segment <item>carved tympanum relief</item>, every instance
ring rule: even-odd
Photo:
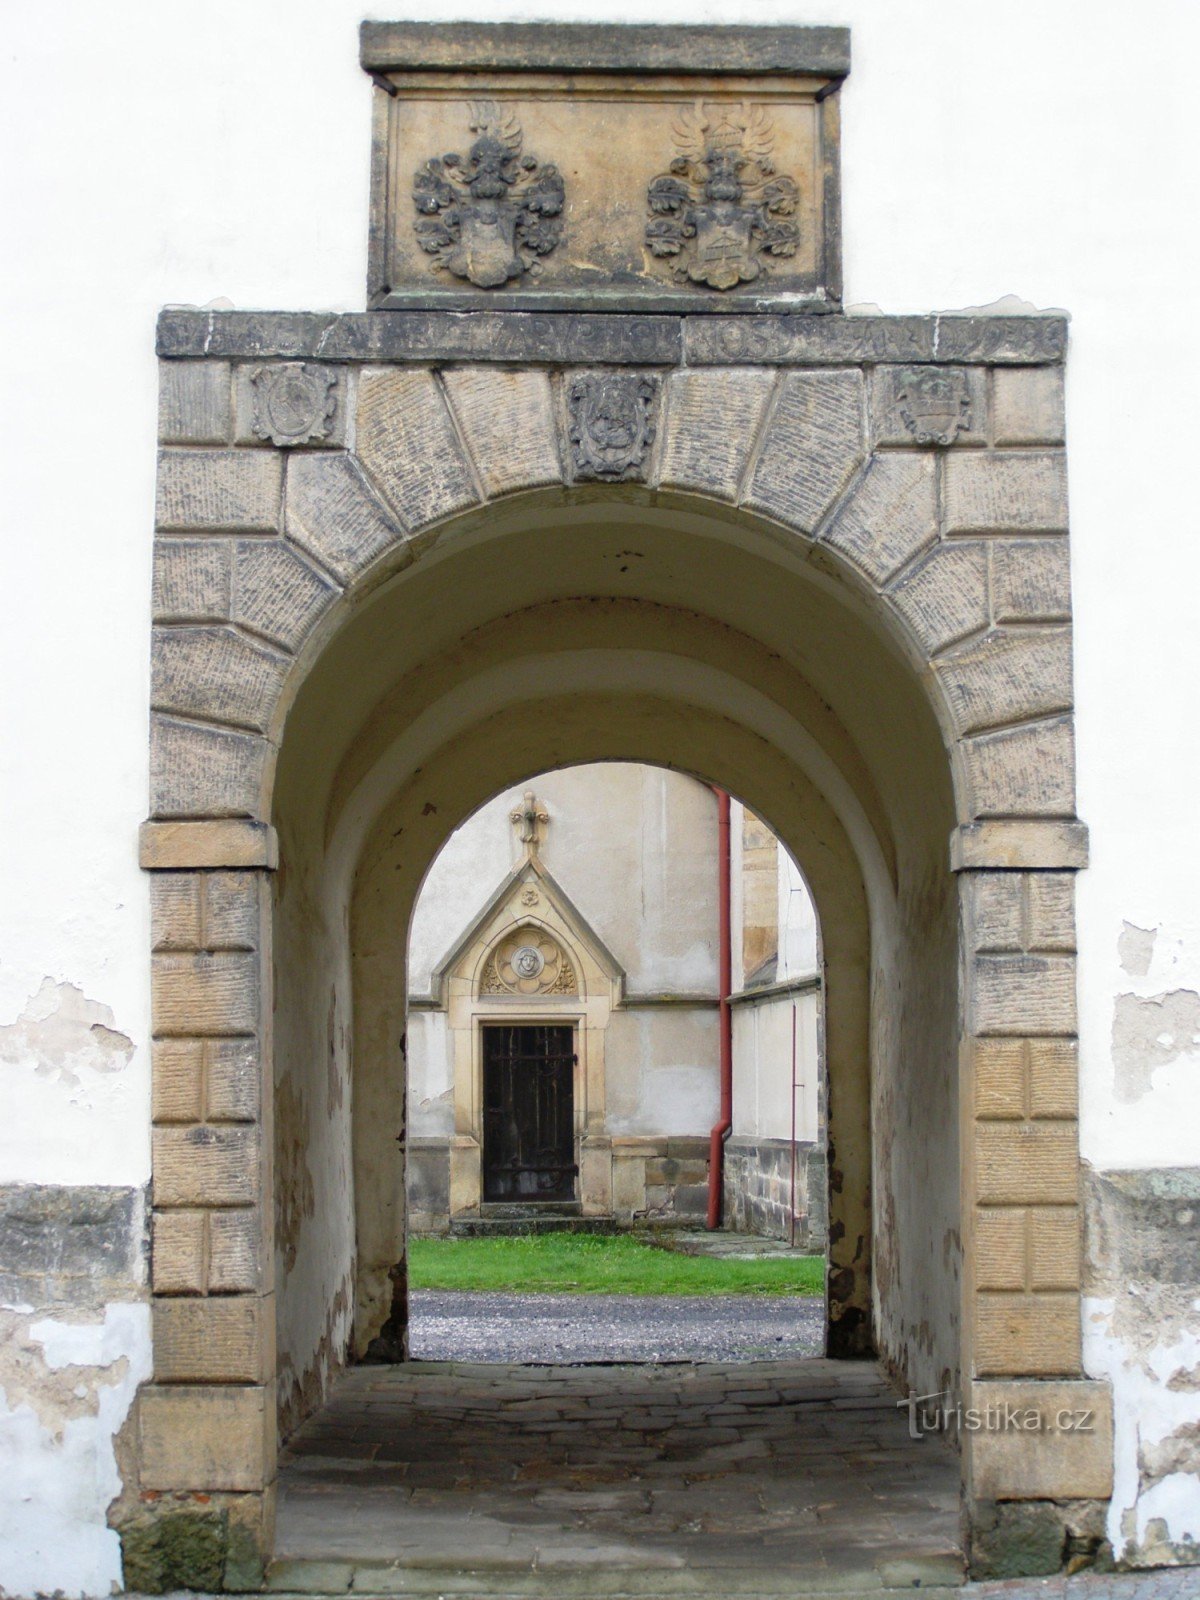
[[[560,994],[573,995],[578,993],[578,982],[572,963],[559,944],[542,929],[524,925],[507,935],[485,961],[480,980],[480,993],[486,995],[538,996]]]
[[[307,363],[290,362],[262,366],[251,372],[249,378],[253,394],[253,432],[259,438],[281,447],[294,446],[328,438],[332,430],[337,404],[337,374],[329,368]]]
[[[678,151],[667,172],[655,177],[647,190],[651,219],[645,228],[645,243],[653,256],[668,262],[674,277],[723,291],[757,278],[767,269],[766,257],[793,257],[801,236],[795,218],[800,193],[795,179],[777,172],[771,156],[775,137],[764,106],[742,103],[711,112],[700,106],[685,108],[673,126]]]
[[[523,130],[515,115],[490,100],[473,103],[468,127],[476,136],[466,156],[454,152],[430,159],[414,174],[413,199],[418,214],[414,226],[421,248],[433,258],[434,265],[481,288],[493,288],[537,270],[540,258],[549,254],[562,239],[565,187],[557,167],[523,151]]]
[[[894,394],[897,410],[905,428],[918,444],[948,446],[954,443],[960,431],[970,431],[972,424],[971,394],[966,376],[961,370],[948,367],[917,367],[901,370],[894,379]]]
[[[568,393],[572,454],[576,478],[614,482],[644,476],[646,458],[656,432],[651,412],[660,386],[658,377],[634,372],[607,371],[581,374],[572,381]]]

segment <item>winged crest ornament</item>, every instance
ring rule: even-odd
[[[481,288],[494,288],[537,268],[540,258],[549,254],[561,240],[563,230],[564,182],[556,167],[522,151],[523,133],[515,114],[491,101],[472,103],[469,129],[475,136],[467,154],[451,153],[428,160],[415,174],[412,194],[417,213],[414,225],[420,247],[433,258],[434,265]]]
[[[673,126],[678,152],[668,171],[654,178],[647,191],[651,217],[644,234],[651,255],[669,261],[675,277],[723,291],[759,277],[767,268],[765,257],[790,257],[796,252],[801,232],[795,218],[800,193],[794,178],[777,173],[771,154],[775,138],[764,106],[741,104],[727,107],[712,116],[701,105],[685,108]]]

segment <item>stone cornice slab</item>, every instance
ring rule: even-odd
[[[367,22],[360,26],[360,61],[366,71],[541,72],[646,74],[722,74],[845,77],[850,69],[850,30],[839,26],[761,26],[749,27],[632,25],[617,27],[590,24]]]
[[[1060,315],[998,315],[858,316],[837,314],[781,316],[764,314],[695,316],[475,311],[386,311],[334,314],[169,308],[159,313],[157,353],[167,359],[295,359],[337,362],[488,363],[677,366],[764,365],[833,366],[896,362],[960,364],[1051,365],[1064,361],[1068,320]]]

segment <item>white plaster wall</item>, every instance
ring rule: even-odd
[[[793,1050],[792,1015],[795,1006],[795,1137],[801,1141],[816,1141],[820,1136],[817,1116],[819,1073],[818,1033],[819,1000],[815,992],[737,1005],[733,1009],[733,1137],[789,1140],[792,1135]]]
[[[365,263],[369,91],[354,58],[362,0],[214,0],[165,7],[154,0],[62,0],[51,21],[34,0],[15,0],[3,9],[0,94],[4,214],[10,246],[0,257],[8,322],[1,375],[4,458],[3,748],[0,752],[0,1025],[15,1025],[48,976],[107,1009],[135,1047],[125,1067],[78,1092],[61,1077],[46,1085],[36,1047],[0,1061],[0,1126],[22,1131],[0,1145],[1,1181],[142,1183],[148,1175],[148,984],[146,887],[136,868],[135,827],[144,810],[154,409],[153,315],[166,300],[307,309],[360,309]],[[1083,1147],[1097,1167],[1194,1163],[1200,1114],[1200,1057],[1192,1035],[1133,1104],[1117,1098],[1111,1044],[1115,1002],[1131,985],[1115,953],[1124,920],[1159,932],[1162,992],[1200,992],[1200,854],[1195,847],[1200,744],[1194,737],[1200,640],[1193,618],[1200,577],[1192,421],[1200,326],[1192,313],[1200,259],[1192,194],[1200,114],[1194,83],[1200,12],[1193,0],[1011,0],[1001,9],[943,0],[845,0],[828,8],[785,0],[658,0],[657,21],[839,21],[853,26],[855,67],[843,96],[846,298],[896,312],[985,304],[1009,292],[1074,314],[1068,397],[1078,635],[1080,810],[1092,829],[1093,865],[1080,884]],[[22,1536],[0,1542],[0,1586],[97,1592],[116,1576],[114,1540],[96,1569],[98,1485],[111,1468],[111,1420],[98,1420],[87,1452],[55,1457],[80,1491],[32,1558],[34,1518],[19,1486],[47,1482],[44,1463],[17,1445],[0,1490]],[[528,0],[518,8],[465,0],[422,0],[421,17],[645,19],[634,0]],[[1193,1481],[1163,1502],[1173,1536],[1200,1535],[1200,1487]],[[132,1370],[145,1354],[131,1325],[126,1346]]]

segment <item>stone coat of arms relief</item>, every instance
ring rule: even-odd
[[[539,259],[554,250],[562,236],[565,187],[557,167],[523,152],[523,131],[515,115],[490,101],[472,103],[469,129],[476,136],[466,156],[454,152],[430,159],[414,174],[413,199],[418,214],[414,224],[420,247],[433,258],[434,265],[483,289],[497,287],[538,269]]]
[[[739,104],[711,116],[700,106],[685,108],[673,126],[678,152],[667,171],[652,179],[647,195],[651,218],[645,229],[645,243],[653,256],[670,262],[674,277],[723,291],[760,277],[768,266],[763,257],[793,257],[801,236],[795,219],[800,191],[795,179],[777,172],[771,157],[774,135],[764,106]]]

